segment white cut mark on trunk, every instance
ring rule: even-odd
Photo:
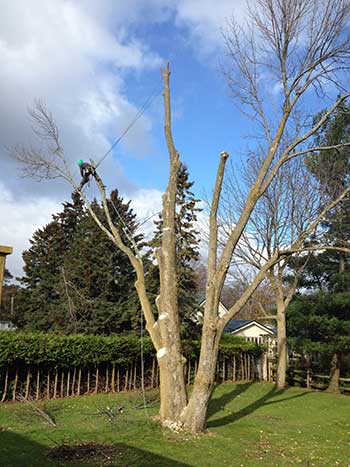
[[[168,313],[161,313],[159,316],[159,320],[164,320],[168,318]]]
[[[157,354],[157,358],[158,360],[164,357],[169,351],[169,349],[165,347],[162,347],[162,348],[158,350]]]
[[[168,227],[166,227],[162,229],[163,233],[165,231],[170,231],[170,228]]]

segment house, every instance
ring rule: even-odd
[[[269,357],[272,358],[276,356],[277,350],[277,332],[275,327],[269,324],[264,324],[254,320],[235,320],[233,319],[228,322],[223,331],[236,336],[245,337],[247,341],[252,341],[258,344],[266,344],[268,348]],[[224,304],[220,300],[219,305],[218,314],[220,318],[228,312],[228,311]],[[202,311],[198,311],[195,319],[197,323],[202,322],[203,315]],[[206,300],[202,300],[199,306],[203,307]]]
[[[237,320],[231,319],[224,328],[224,332],[229,333],[234,336],[244,337],[247,341],[251,341],[260,344],[266,345],[267,350],[261,355],[258,370],[261,380],[266,381],[272,381],[272,370],[271,372],[272,363],[277,357],[277,330],[273,325],[265,324],[255,320]],[[220,317],[226,314],[228,311],[224,304],[220,300],[218,313]],[[198,310],[193,320],[197,324],[202,323],[203,317],[203,312]],[[202,300],[199,305],[203,307],[206,300]]]
[[[258,344],[263,344],[267,346],[267,350],[261,356],[258,371],[261,380],[266,381],[272,381],[272,376],[271,367],[272,363],[277,357],[278,348],[277,347],[277,332],[275,327],[269,324],[263,324],[255,320],[230,320],[224,329],[224,332],[230,333],[231,335],[243,337],[248,341],[254,342]]]
[[[255,320],[236,320],[232,319],[225,327],[223,332],[228,332],[233,335],[245,337],[250,341],[253,341],[260,344],[265,342],[267,337],[274,338],[276,335],[276,329],[272,325],[268,324],[263,324]]]
[[[269,358],[275,358],[277,351],[277,337],[276,328],[269,324],[264,324],[259,322],[255,320],[230,320],[224,329],[224,332],[230,333],[232,335],[236,336],[245,337],[247,341],[251,341],[260,344],[266,344],[268,349]]]
[[[0,331],[11,331],[16,330],[16,326],[14,326],[14,325],[11,321],[7,320],[0,320]]]

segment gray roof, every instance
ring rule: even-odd
[[[252,320],[230,320],[227,324],[224,329],[224,332],[231,332],[237,330],[242,327],[254,321]]]
[[[261,323],[255,320],[230,320],[227,324],[224,329],[224,332],[231,332],[236,331],[245,326],[251,323],[255,322],[271,331],[271,332],[276,333],[276,329],[273,325]]]

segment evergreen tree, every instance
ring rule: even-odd
[[[62,306],[66,311],[66,317],[70,321],[69,330],[97,334],[109,334],[113,332],[123,332],[130,331],[138,327],[140,310],[136,291],[134,287],[135,275],[132,267],[125,254],[119,250],[115,246],[102,232],[90,216],[85,216],[76,230],[69,254],[65,258],[61,273],[61,288]],[[143,245],[143,236],[136,234],[137,226],[136,215],[130,207],[130,202],[125,203],[114,189],[108,202],[113,223],[120,228],[124,236],[131,236],[140,251]],[[92,205],[96,215],[106,223],[102,207],[95,200]],[[130,243],[130,239],[126,237],[125,242]]]
[[[310,157],[307,162],[309,168],[319,182],[322,197],[325,203],[336,199],[350,183],[350,146],[342,146],[342,147],[319,152],[319,153]],[[337,247],[348,247],[350,243],[350,199],[348,195],[332,210],[328,214],[323,224],[324,232],[323,242]],[[344,103],[336,111],[323,125],[316,136],[316,145],[328,147],[350,143],[350,104]],[[319,273],[321,273],[326,282],[330,283],[330,277],[336,273],[348,274],[347,264],[349,264],[350,257],[343,252],[338,252],[329,250],[318,256]],[[342,278],[334,279],[345,283],[350,278],[349,274]]]
[[[23,254],[25,275],[22,281],[23,286],[16,308],[16,322],[19,326],[40,330],[51,330],[69,333],[78,332],[102,334],[129,331],[138,326],[139,318],[139,306],[134,285],[134,272],[125,255],[106,237],[83,207],[83,202],[74,194],[72,203],[65,203],[63,211],[53,216],[53,220],[45,227],[36,231],[31,240],[31,248]],[[125,204],[115,189],[108,200],[112,221],[122,229],[126,241],[130,243],[128,236],[133,238],[134,243],[141,250],[143,246],[143,236],[136,234],[137,226],[136,216],[130,207],[130,202]],[[94,200],[92,204],[94,210],[103,223],[107,224],[104,212],[98,202]]]
[[[300,347],[322,352],[330,364],[330,390],[338,390],[342,353],[350,350],[350,255],[339,251],[326,250],[312,256],[305,267],[299,288],[305,287],[318,292],[305,296],[298,297],[291,306],[288,312],[289,321],[288,326],[289,335],[295,336],[296,341]],[[350,147],[344,147],[327,150],[311,156],[307,162],[309,168],[319,182],[320,188],[320,193],[325,203],[336,199],[350,182]],[[350,200],[347,196],[332,210],[328,214],[322,225],[323,229],[323,236],[320,243],[340,247],[350,247]],[[316,136],[316,146],[334,146],[350,142],[350,105],[344,103],[325,123]]]
[[[7,285],[13,278],[13,276],[7,268],[5,268],[4,275],[4,284]]]
[[[24,267],[25,276],[21,280],[22,288],[17,299],[15,321],[20,327],[27,326],[32,329],[43,330],[49,330],[62,321],[60,314],[60,296],[58,288],[59,275],[64,259],[65,254],[69,251],[76,227],[84,214],[82,200],[74,193],[71,202],[64,203],[62,212],[53,216],[53,220],[43,228],[36,231],[30,241],[31,247],[23,253]]]
[[[321,354],[320,370],[330,370],[330,381],[329,390],[335,391],[339,391],[339,382],[340,372],[343,371],[344,376],[348,377],[350,373],[350,369],[349,364],[342,359],[342,354],[350,352],[350,293],[340,293],[318,292],[313,294],[300,296],[292,302],[288,309],[287,320],[287,329],[290,345],[303,354]]]
[[[2,294],[2,298],[0,310],[0,319],[12,319],[12,309],[14,305],[14,301],[17,293],[18,287],[15,283],[11,283],[13,276],[8,269],[5,268]]]
[[[178,173],[177,181],[175,230],[176,236],[176,263],[179,288],[178,300],[180,317],[183,324],[182,332],[187,336],[195,331],[193,322],[191,318],[198,308],[197,286],[196,273],[193,266],[198,262],[200,256],[198,246],[199,242],[198,237],[199,232],[196,229],[194,224],[197,220],[197,213],[202,210],[196,207],[199,200],[195,198],[194,194],[191,190],[194,182],[189,181],[189,173],[186,165],[181,164]],[[154,233],[154,237],[150,243],[151,247],[156,248],[160,245],[162,236],[162,215],[155,221],[156,229]],[[150,282],[159,283],[159,274],[157,265],[150,268]]]

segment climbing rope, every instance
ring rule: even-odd
[[[106,153],[102,156],[95,167],[96,170],[106,158],[127,134],[133,126],[141,117],[148,108],[150,107],[157,97],[161,95],[162,91],[158,92],[153,92],[147,99],[138,111],[133,119],[118,138],[113,143]],[[141,388],[143,400],[143,405],[146,416],[149,417],[148,413],[146,400],[144,374],[145,376],[144,365],[144,330],[143,313],[141,307],[140,332],[140,347],[141,369]],[[119,220],[123,226],[122,229],[134,249],[137,257],[141,260],[141,256],[135,241],[130,230],[119,212],[112,199],[110,198],[111,204]]]
[[[96,167],[97,168],[113,150],[120,142],[122,139],[129,131],[133,126],[141,117],[144,113],[152,104],[156,98],[160,95],[161,95],[162,91],[158,92],[153,92],[146,100],[143,105],[138,111],[133,119],[118,138],[116,139],[108,150],[101,158],[97,164]]]

